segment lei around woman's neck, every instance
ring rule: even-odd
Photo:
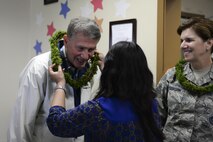
[[[187,62],[183,60],[180,60],[178,64],[176,64],[176,74],[175,72],[178,82],[179,80],[179,82],[183,87],[185,89],[191,92],[193,92],[194,95],[197,95],[197,93],[200,97],[203,94],[211,92],[213,92],[213,84],[210,84],[206,86],[198,86],[194,84],[187,79],[184,74],[184,64]]]
[[[87,84],[92,78],[96,73],[98,69],[98,64],[99,58],[98,53],[95,53],[93,57],[89,60],[90,66],[87,70],[84,75],[83,75],[79,78],[76,80],[72,79],[72,78],[69,72],[64,72],[66,83],[67,83],[74,88],[81,88],[83,86],[87,85]],[[51,59],[53,64],[55,64],[55,65],[54,71],[58,71],[57,70],[58,65],[61,65],[62,61],[58,47],[58,43],[60,39],[62,39],[66,32],[62,31],[58,31],[49,39],[51,48]]]

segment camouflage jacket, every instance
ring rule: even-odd
[[[192,93],[184,89],[176,78],[175,73],[175,66],[174,68],[169,69],[166,73],[161,79],[156,88],[156,91],[158,95],[159,109],[162,120],[163,131],[166,137],[166,142],[213,142],[213,92],[202,94],[199,98],[196,93]],[[187,79],[199,86],[213,84],[213,65],[209,72],[198,80],[196,80],[194,75],[188,63],[186,63],[184,67],[184,73]]]

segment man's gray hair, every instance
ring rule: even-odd
[[[101,37],[101,35],[99,27],[95,21],[87,18],[79,17],[81,18],[75,18],[71,20],[69,26],[68,24],[67,32],[67,36],[70,38],[74,37],[76,34],[81,33],[85,36],[92,39],[97,40],[99,40]]]

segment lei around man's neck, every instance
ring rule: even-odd
[[[67,83],[74,88],[81,88],[83,86],[87,85],[87,84],[92,78],[96,73],[98,69],[98,65],[99,57],[98,53],[95,53],[93,57],[89,60],[90,66],[87,70],[84,75],[77,79],[76,80],[72,79],[72,77],[69,72],[64,72],[64,74],[66,82]],[[58,44],[59,40],[63,38],[63,36],[67,33],[63,31],[59,31],[55,33],[49,40],[51,48],[51,56],[52,64],[56,64],[55,65],[54,71],[58,71],[57,70],[58,65],[61,65],[62,61],[61,57],[60,56],[60,52],[58,48]]]
[[[191,92],[192,92],[193,95],[197,95],[200,96],[207,93],[212,92],[213,92],[213,84],[210,84],[206,86],[198,86],[194,84],[185,77],[184,72],[184,66],[186,62],[187,61],[181,60],[180,59],[179,63],[177,63],[175,67],[176,67],[176,74],[175,72],[178,82],[179,80],[179,82],[183,87],[185,89]]]

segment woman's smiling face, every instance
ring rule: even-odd
[[[180,47],[182,50],[184,59],[187,61],[191,62],[198,61],[204,57],[209,56],[209,53],[207,51],[207,41],[203,41],[203,39],[198,36],[191,27],[187,29],[183,30],[180,36],[181,40],[181,44]]]

